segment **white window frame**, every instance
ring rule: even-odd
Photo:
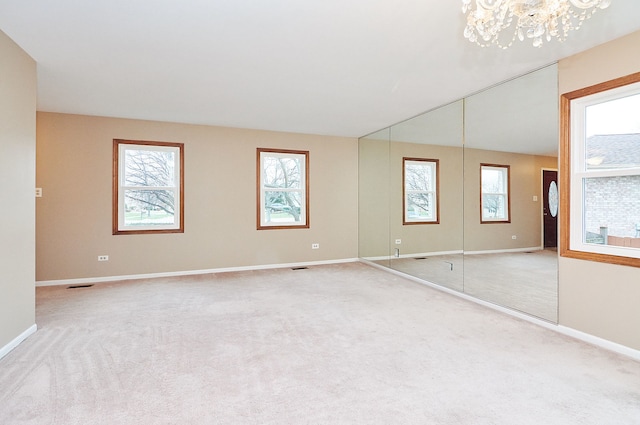
[[[439,224],[439,160],[437,159],[410,158],[404,157],[403,162],[403,225],[420,224]],[[430,217],[421,218],[411,217],[409,214],[409,195],[414,194],[424,194],[431,195],[434,203]],[[407,165],[424,167],[431,176],[431,180],[432,184],[430,190],[418,190],[407,188]]]
[[[640,259],[640,249],[605,244],[587,243],[584,237],[586,230],[584,210],[584,184],[586,179],[595,178],[629,176],[640,176],[640,167],[617,169],[588,169],[586,161],[586,108],[598,104],[636,94],[640,94],[640,82],[633,83],[598,91],[594,93],[571,99],[569,106],[570,134],[569,167],[570,171],[569,184],[569,233],[568,250],[606,256],[625,257]],[[617,260],[607,261],[605,257],[594,257],[597,261],[618,262]]]
[[[484,164],[480,164],[480,216],[482,224],[489,223],[510,223],[510,165],[490,164]],[[483,188],[483,170],[493,170],[501,172],[503,176],[504,185],[501,191],[497,192],[485,192]],[[504,203],[505,207],[504,216],[496,217],[485,216],[484,207],[484,199],[485,195],[500,196],[504,197]]]
[[[257,230],[274,229],[283,229],[306,228],[310,228],[309,219],[309,152],[307,151],[281,149],[257,148],[257,173],[258,177],[257,210]],[[273,188],[265,187],[265,173],[264,158],[294,158],[298,160],[301,165],[300,175],[301,181],[299,187],[295,188]],[[270,221],[269,215],[264,207],[265,203],[265,194],[268,192],[293,192],[299,194],[301,202],[298,222],[286,222]]]
[[[114,205],[113,212],[113,234],[179,233],[184,233],[184,198],[183,194],[184,178],[184,144],[180,143],[137,141],[114,139],[114,171],[113,192]],[[124,180],[126,163],[126,150],[165,151],[175,153],[173,184],[169,186],[128,186]],[[172,224],[158,224],[146,226],[142,225],[125,225],[125,191],[130,190],[143,190],[153,190],[172,191],[174,196],[174,219]]]

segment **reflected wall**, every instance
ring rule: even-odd
[[[460,100],[390,127],[389,173],[390,201],[390,243],[392,250],[390,257],[390,267],[403,272],[459,291],[463,289],[462,272],[463,230],[462,221],[463,199],[461,195],[463,188],[463,151],[462,147],[463,127],[463,102]],[[438,160],[438,177],[436,198],[439,222],[403,224],[403,158]]]
[[[389,135],[390,131],[388,128],[359,139],[359,164],[358,175],[359,183],[358,195],[359,215],[358,219],[359,227],[359,257],[388,267],[390,262],[389,251],[389,207],[390,203],[389,188]]]

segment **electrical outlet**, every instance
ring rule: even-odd
[[[42,197],[42,188],[36,188],[35,191],[35,196],[38,197]]]
[[[396,245],[398,245],[402,243],[401,239],[396,239],[395,242]]]
[[[319,243],[312,243],[312,249],[319,249]]]
[[[109,260],[109,256],[107,255],[101,255],[99,256],[98,257],[98,261],[107,261]]]

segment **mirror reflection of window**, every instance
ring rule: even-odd
[[[480,179],[481,189],[481,223],[504,222],[510,222],[509,209],[509,165],[481,164],[481,175]]]
[[[403,224],[439,223],[438,210],[438,168],[439,160],[435,159],[407,158],[403,158],[403,203],[404,215]]]

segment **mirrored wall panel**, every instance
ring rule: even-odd
[[[463,187],[463,152],[462,145],[463,129],[462,124],[463,104],[461,100],[390,127],[390,161],[389,165],[390,209],[390,267],[403,272],[459,291],[463,291],[463,224],[463,199],[461,195]]]
[[[557,169],[559,102],[557,79],[557,66],[553,65],[493,87],[465,99],[465,141],[464,292],[472,296],[533,315],[553,322],[557,322],[557,199],[552,188],[557,188]]]
[[[552,65],[397,124],[360,139],[360,204],[359,239],[360,257],[429,282],[557,323],[557,194],[558,107],[557,66]]]
[[[365,137],[359,139],[359,167],[358,171],[359,179],[359,257],[388,267],[390,263],[389,250],[389,207],[390,203],[389,186],[389,127]]]

